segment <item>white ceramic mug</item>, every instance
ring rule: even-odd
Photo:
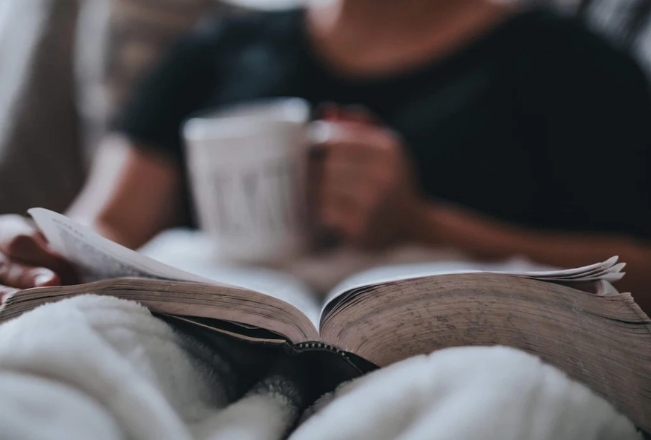
[[[195,204],[201,228],[214,239],[214,247],[220,259],[250,263],[287,260],[306,252],[310,244],[307,216],[306,185],[310,138],[310,105],[299,98],[286,98],[245,104],[226,111],[194,117],[184,125],[183,133],[186,145],[187,159]]]

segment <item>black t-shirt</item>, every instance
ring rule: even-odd
[[[304,31],[302,9],[233,18],[202,26],[175,46],[140,88],[117,122],[117,129],[138,143],[169,153],[183,165],[183,149],[179,127],[193,113],[266,97],[302,97],[315,106],[321,103],[362,104],[403,137],[407,153],[413,161],[425,197],[447,201],[521,225],[558,230],[605,231],[651,238],[651,99],[645,77],[633,61],[573,21],[543,10],[530,10],[513,17],[445,58],[433,60],[398,75],[363,79],[340,76],[312,52]]]

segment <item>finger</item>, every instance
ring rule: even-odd
[[[344,182],[332,181],[325,181],[321,188],[320,199],[326,203],[330,200],[337,200],[339,205],[346,209],[353,214],[365,217],[370,217],[375,210],[381,198],[381,194],[372,185],[366,184],[369,182],[360,182],[356,185],[348,184]]]
[[[42,234],[25,218],[18,216],[4,216],[0,225],[0,251],[11,258],[19,258],[25,260],[29,259],[33,255],[37,260],[41,257],[47,258],[49,255],[47,242]]]
[[[311,151],[315,150],[321,153],[323,150],[323,145],[327,144],[327,143],[342,137],[338,132],[343,129],[344,124],[332,122],[328,120],[321,119],[311,123],[309,129],[309,137],[312,144]],[[322,157],[322,154],[318,154],[317,157]]]
[[[321,173],[321,179],[319,183],[319,196],[326,196],[330,194],[348,197],[356,207],[365,208],[376,198],[377,194],[382,192],[385,186],[380,172],[381,168],[366,163],[362,163],[349,160],[344,160],[334,157],[330,157],[324,162]]]
[[[365,107],[361,105],[356,105],[344,107],[341,112],[340,120],[344,122],[356,123],[360,124],[369,125],[376,125],[378,122],[377,118]]]
[[[346,185],[336,181],[331,182],[323,185],[319,198],[320,202],[320,218],[323,225],[333,228],[343,233],[347,238],[356,240],[360,238],[365,232],[366,225],[370,223],[370,217],[374,213],[372,195],[366,186],[362,185],[355,188],[350,185]]]
[[[27,263],[45,263],[56,258],[49,250],[46,242],[41,239],[35,231],[33,233],[15,234],[0,241],[0,252],[1,252],[13,259],[19,259]]]
[[[332,102],[326,102],[319,105],[316,112],[319,117],[324,120],[334,122],[338,121],[340,118],[340,107],[336,104]]]
[[[73,266],[63,258],[50,250],[48,245],[45,239],[41,233],[33,228],[26,220],[21,217],[15,216],[19,218],[8,221],[3,221],[0,227],[0,251],[12,260],[31,266],[41,266],[57,273],[66,284],[72,284],[78,282],[78,276]]]
[[[35,287],[56,286],[61,285],[61,281],[58,275],[49,269],[40,267],[34,267],[14,262],[3,255],[0,258],[0,283],[5,286],[18,289],[27,289]]]
[[[399,143],[393,134],[386,130],[372,126],[368,126],[340,123],[320,122],[317,126],[318,129],[314,140],[325,151],[327,155],[339,154],[357,160],[381,160],[393,154],[398,149]]]
[[[3,215],[0,219],[0,251],[6,252],[9,245],[13,237],[30,237],[41,244],[46,245],[47,243],[44,237],[34,226],[28,219],[18,215]]]
[[[378,118],[374,116],[368,108],[360,104],[346,106],[342,106],[332,102],[326,102],[318,106],[317,113],[322,119],[333,122],[343,122],[370,125],[378,124],[379,122]]]
[[[332,158],[328,158],[323,165],[323,177],[322,179],[323,185],[330,185],[335,184],[348,187],[352,190],[369,179],[368,175],[369,173],[364,165],[358,164],[353,161],[339,160]]]
[[[339,154],[327,158],[324,162],[321,171],[322,180],[325,184],[338,183],[348,186],[352,186],[355,189],[360,186],[365,186],[377,192],[382,192],[387,186],[387,182],[390,182],[396,171],[394,167],[389,164],[379,161],[364,161],[354,160]]]
[[[366,166],[371,164],[382,163],[385,161],[381,152],[380,153],[373,147],[366,145],[347,141],[342,139],[332,138],[332,139],[320,145],[321,153],[325,161],[329,161],[348,162],[358,167]]]
[[[321,214],[321,221],[324,226],[340,233],[350,240],[355,241],[360,239],[364,231],[364,222],[362,213],[357,210],[353,203],[352,205],[349,198],[332,195],[323,200]]]

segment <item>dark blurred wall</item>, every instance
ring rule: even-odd
[[[13,212],[23,213],[31,206],[43,206],[58,210],[64,209],[81,186],[84,176],[80,154],[79,131],[73,75],[73,48],[78,4],[72,0],[3,0],[7,17],[0,32],[0,101],[2,105],[0,112],[0,213]]]
[[[217,14],[227,8],[214,0],[113,0],[111,6],[107,58],[106,84],[110,97],[110,106],[114,108],[122,104],[134,85],[159,57],[168,44],[193,27],[198,20],[209,11],[213,11]]]
[[[193,27],[200,16],[211,10],[220,11],[220,3],[214,0],[0,0],[6,19],[2,21],[0,31],[0,213],[23,213],[30,207],[41,206],[60,211],[65,210],[83,185],[89,160],[104,132],[106,119],[120,105],[141,76],[153,65],[169,43]]]

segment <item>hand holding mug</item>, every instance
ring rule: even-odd
[[[416,192],[414,174],[405,153],[402,141],[396,133],[375,123],[372,117],[360,109],[331,109],[325,112],[325,129],[319,144],[323,151],[318,181],[318,217],[322,224],[339,232],[347,241],[366,247],[380,247],[409,239],[409,225],[420,205]]]

